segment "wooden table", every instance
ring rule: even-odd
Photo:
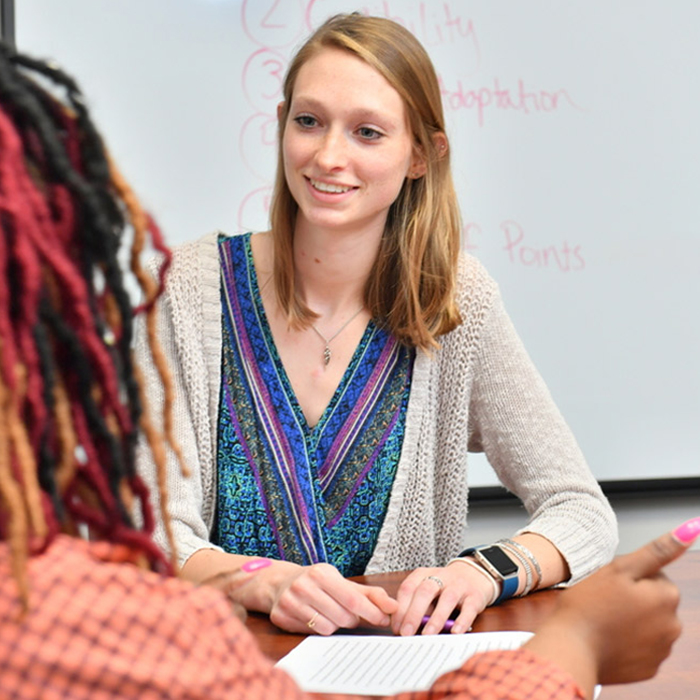
[[[625,685],[606,686],[601,694],[601,700],[698,700],[700,696],[700,551],[691,551],[667,568],[666,573],[681,589],[680,617],[683,623],[683,633],[675,645],[671,655],[662,666],[656,677],[641,683]],[[474,631],[480,632],[498,630],[531,630],[554,608],[559,591],[544,591],[522,599],[512,600],[482,613],[474,624]],[[305,636],[283,632],[270,623],[266,616],[251,613],[246,624],[256,637],[264,653],[276,661],[294,648]],[[398,573],[358,577],[354,580],[381,586],[394,596],[405,573]],[[353,631],[358,634],[389,634],[384,630],[364,630]]]

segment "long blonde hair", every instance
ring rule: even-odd
[[[293,234],[298,207],[290,191],[284,174],[282,144],[295,83],[300,68],[321,50],[328,47],[338,48],[356,55],[378,71],[402,97],[417,151],[425,161],[426,173],[418,179],[406,178],[397,198],[390,208],[379,251],[365,288],[364,301],[373,318],[405,344],[424,349],[438,347],[437,338],[461,323],[455,297],[456,268],[460,244],[460,215],[452,178],[439,85],[433,65],[421,44],[408,30],[391,20],[352,13],[333,16],[321,25],[294,56],[287,71],[283,88],[284,102],[279,113],[279,143],[277,171],[270,214],[274,245],[274,280],[278,302],[293,328],[306,327],[316,317],[296,292],[293,258]]]

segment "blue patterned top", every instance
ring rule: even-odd
[[[400,344],[371,320],[336,391],[316,426],[310,428],[298,403],[275,346],[262,303],[250,246],[250,234],[219,239],[223,336],[222,379],[217,448],[218,493],[215,541],[228,552],[288,560],[304,565],[319,562],[333,563],[345,577],[363,573],[371,556],[386,513],[402,445],[415,351]]]

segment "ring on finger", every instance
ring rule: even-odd
[[[315,627],[316,621],[317,616],[318,618],[319,612],[315,611],[312,616],[310,620],[306,623],[309,628],[313,629]]]
[[[438,577],[434,575],[430,575],[424,578],[424,580],[431,580],[435,582],[438,585],[439,589],[445,588],[444,587],[444,582]]]

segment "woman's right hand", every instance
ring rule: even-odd
[[[677,588],[661,572],[663,567],[681,555],[700,533],[700,517],[686,523],[671,534],[667,533],[636,551],[619,557],[582,582],[563,593],[556,611],[546,620],[526,646],[531,650],[553,661],[570,672],[590,696],[595,683],[608,684],[638,681],[653,677],[682,630],[677,614],[679,595]]]
[[[309,566],[302,566],[289,562],[272,560],[271,564],[257,571],[256,575],[225,591],[232,601],[249,610],[267,613],[274,624],[287,631],[299,633],[329,635],[341,628],[354,628],[363,621],[374,626],[388,626],[399,604],[380,587],[364,585],[345,579],[335,567],[322,563]],[[197,583],[215,580],[218,574],[239,569],[259,558],[231,554],[212,549],[203,549],[193,553],[181,570],[183,577]]]
[[[390,616],[397,610],[397,602],[380,587],[364,585],[345,579],[335,567],[324,563],[302,566],[285,562],[275,562],[269,569],[268,579],[274,579],[273,592],[269,613],[271,621],[279,627],[291,632],[330,635],[340,628],[353,628],[364,622],[374,626],[385,627],[390,624]]]

